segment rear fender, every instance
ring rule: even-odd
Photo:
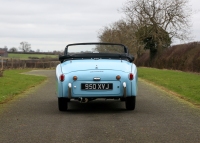
[[[132,66],[132,72],[134,76],[134,79],[130,82],[132,82],[131,87],[132,85],[131,89],[132,87],[132,96],[137,96],[138,88],[138,74],[137,69],[134,63]]]
[[[62,64],[59,64],[56,68],[56,75],[57,83],[56,87],[57,85],[57,90],[56,95],[57,93],[58,98],[63,97],[67,98],[69,97],[68,92],[68,87],[69,83],[72,83],[73,81],[72,77],[73,77],[74,74],[70,73],[66,74],[67,73],[63,73]],[[59,78],[60,78],[60,74],[61,75],[64,74],[65,78],[63,82],[61,82]]]

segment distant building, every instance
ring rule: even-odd
[[[8,54],[7,49],[0,48],[0,56],[3,57],[8,57]]]

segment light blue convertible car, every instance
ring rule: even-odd
[[[86,103],[93,100],[100,98],[109,99],[118,99],[121,101],[125,101],[125,106],[127,110],[134,110],[136,101],[138,75],[136,66],[132,62],[134,61],[134,57],[130,55],[127,48],[123,44],[107,43],[77,43],[67,45],[64,52],[64,55],[59,57],[60,63],[56,68],[57,86],[58,106],[60,111],[66,111],[68,108],[68,103],[72,100],[76,100],[82,103]]]

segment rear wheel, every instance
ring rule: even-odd
[[[68,107],[68,102],[71,101],[67,98],[58,98],[58,107],[60,111],[67,111]]]
[[[125,103],[127,111],[128,110],[134,110],[135,108],[136,100],[136,96],[131,96],[133,97],[126,97]]]

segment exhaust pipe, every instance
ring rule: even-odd
[[[78,99],[80,103],[87,103],[89,101],[88,98],[82,98],[82,97]]]

